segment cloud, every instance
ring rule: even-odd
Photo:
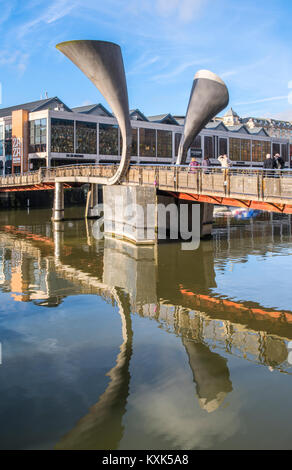
[[[193,20],[200,10],[203,4],[206,3],[206,0],[158,0],[157,5],[157,12],[163,16],[169,16],[175,14],[180,21],[185,22],[189,22]]]
[[[277,101],[285,99],[288,101],[288,95],[283,95],[285,96],[277,96],[265,98],[260,99],[256,100],[249,101],[243,102],[238,102],[233,104],[236,105],[238,106],[241,105],[248,105],[252,104],[268,102],[273,101]]]
[[[189,61],[185,62],[173,68],[168,72],[162,74],[154,75],[152,79],[156,81],[164,80],[168,80],[173,78],[179,75],[189,68],[197,65],[201,65],[207,62],[211,59],[204,59]]]
[[[77,5],[73,0],[69,1],[70,0],[55,0],[48,8],[46,7],[44,12],[37,16],[31,20],[23,24],[18,29],[18,37],[22,38],[28,34],[32,33],[36,27],[41,25],[43,23],[50,24],[68,15]]]
[[[141,58],[135,63],[134,63],[132,67],[127,73],[127,75],[132,75],[140,73],[142,71],[143,71],[148,68],[155,63],[156,63],[160,60],[160,56],[156,56],[148,58],[147,57],[144,53]]]

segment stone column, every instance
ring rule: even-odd
[[[54,221],[60,221],[64,219],[64,190],[63,183],[57,182],[55,183],[54,198],[53,217],[52,217]]]
[[[128,239],[138,244],[154,244],[156,241],[156,189],[152,187],[112,185],[114,186],[103,186],[104,210],[104,232],[112,235],[116,237]]]

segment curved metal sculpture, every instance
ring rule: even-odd
[[[109,104],[118,122],[120,129],[123,143],[121,160],[116,173],[110,178],[105,178],[105,185],[118,184],[127,171],[129,166],[131,155],[132,132],[130,123],[128,97],[126,80],[123,61],[120,46],[110,42],[91,40],[75,40],[60,43],[56,45],[56,48],[69,58],[91,81],[97,87]]]
[[[177,159],[177,164],[184,164],[186,160],[187,152],[194,139],[210,120],[218,113],[228,105],[229,99],[228,89],[222,79],[212,72],[205,70],[200,70],[195,75],[189,101],[184,126],[184,132],[179,147]]]

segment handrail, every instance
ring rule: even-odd
[[[167,164],[132,164],[120,184],[127,184],[147,186],[154,186],[158,189],[175,192],[189,193],[214,197],[219,196],[230,198],[245,199],[259,201],[268,201],[274,203],[283,203],[290,204],[292,200],[292,169],[281,169],[243,168],[233,167],[225,168],[210,166],[189,167],[188,165],[171,165]],[[72,176],[72,183],[81,178],[78,182],[88,181],[100,183],[100,178],[110,177],[115,173],[117,164],[76,164],[50,168],[44,168],[23,174],[0,177],[0,192],[10,188],[19,189],[32,186],[38,187],[47,184],[50,188],[55,182],[56,178],[60,179],[64,178],[64,182],[70,182]]]

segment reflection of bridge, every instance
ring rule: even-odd
[[[116,240],[106,238],[102,257],[98,267],[92,258],[96,252],[95,240],[90,238],[87,254],[80,246],[80,254],[71,255],[70,244],[62,242],[62,237],[55,238],[55,243],[59,243],[60,247],[54,247],[51,239],[43,235],[7,227],[0,237],[0,246],[2,250],[2,258],[5,264],[5,252],[13,249],[22,256],[15,256],[14,265],[22,282],[23,296],[18,300],[44,300],[46,296],[40,290],[47,289],[48,302],[41,303],[50,305],[49,297],[55,297],[55,286],[62,297],[78,293],[95,293],[117,303],[122,320],[123,340],[115,365],[109,373],[110,382],[106,390],[89,412],[58,444],[58,448],[115,448],[123,435],[122,417],[125,413],[130,381],[129,366],[132,354],[133,335],[130,312],[156,320],[168,332],[172,332],[181,337],[192,373],[200,406],[208,412],[216,410],[232,388],[226,359],[222,354],[230,354],[288,372],[287,355],[287,340],[292,339],[292,312],[273,312],[269,309],[222,300],[211,295],[209,288],[216,286],[214,268],[212,243],[207,243],[191,254],[196,273],[185,269],[190,254],[179,250],[173,245],[171,257],[162,247],[158,250],[152,247],[139,247]],[[36,259],[44,272],[45,283],[40,280],[40,289],[36,293],[37,279],[30,279],[34,271],[30,267],[30,263],[34,264]],[[35,294],[30,297],[30,282]],[[175,273],[184,273],[179,281]],[[164,285],[167,271],[168,286]],[[10,288],[6,282],[6,292]],[[58,282],[53,280],[57,274]],[[117,431],[112,435],[113,428]]]
[[[122,289],[130,295],[131,309],[143,316],[154,318],[169,329],[195,340],[208,340],[209,330],[197,325],[213,324],[213,341],[217,342],[220,349],[224,343],[224,348],[232,353],[232,343],[236,343],[235,349],[244,355],[249,348],[253,360],[268,364],[274,363],[281,364],[274,357],[263,357],[262,332],[272,342],[279,338],[285,341],[292,339],[292,311],[276,311],[251,302],[237,302],[217,297],[209,291],[216,286],[214,268],[212,247],[205,244],[192,254],[192,264],[196,266],[196,272],[187,269],[190,254],[179,250],[173,245],[171,256],[164,254],[163,247],[158,251],[150,247],[138,247],[111,239],[106,239],[103,258],[99,262],[98,266],[92,261],[93,251],[80,253],[78,266],[74,266],[76,258],[71,256],[69,246],[58,239],[61,246],[53,251],[52,240],[38,234],[27,233],[7,227],[5,233],[1,235],[0,242],[6,249],[13,248],[36,259],[46,258],[45,270],[49,272],[45,275],[47,293],[29,294],[29,274],[31,270],[27,267],[22,273],[22,287],[27,290],[20,295],[19,300],[37,300],[38,295],[44,306],[46,295],[48,300],[54,295],[54,286],[58,285],[58,291],[60,298],[80,292],[100,295],[107,299],[116,301],[113,289]],[[58,280],[54,281],[52,273],[56,273]],[[177,273],[184,273],[178,281]],[[246,338],[240,345],[239,337]],[[24,266],[25,260],[20,257],[20,261]],[[35,279],[33,285],[37,284]]]

